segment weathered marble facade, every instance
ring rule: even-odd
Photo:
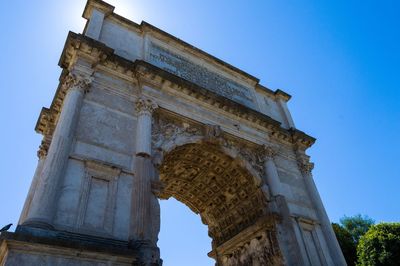
[[[65,265],[162,265],[157,244],[160,225],[159,199],[175,198],[200,215],[203,223],[207,225],[212,242],[212,249],[209,254],[220,265],[346,265],[311,174],[313,166],[305,152],[316,140],[295,128],[286,103],[291,97],[281,90],[273,91],[259,84],[258,79],[144,22],[139,25],[115,14],[112,6],[98,0],[88,0],[83,16],[88,20],[83,34],[69,33],[59,64],[63,71],[51,107],[42,109],[35,130],[44,136],[38,152],[39,161],[16,232],[1,234],[0,265]]]

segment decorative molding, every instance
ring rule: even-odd
[[[37,152],[37,155],[39,159],[42,159],[46,157],[48,152],[49,146],[46,142],[42,140],[41,145],[40,144],[39,148]]]
[[[113,167],[94,161],[85,160],[85,176],[81,188],[79,207],[78,215],[76,219],[76,224],[80,231],[92,234],[98,234],[103,235],[104,233],[112,236],[115,211],[116,198],[118,186],[117,182],[121,172],[121,169]],[[100,183],[104,183],[103,188],[107,194],[104,200],[106,204],[105,206],[99,206],[99,208],[103,207],[104,211],[101,224],[97,225],[93,225],[87,222],[88,208],[90,203],[95,205],[94,201],[89,202],[93,182],[98,182],[96,190],[100,189]]]

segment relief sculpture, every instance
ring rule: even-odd
[[[283,265],[282,259],[279,251],[277,247],[277,243],[276,239],[271,232],[263,232],[249,241],[227,254],[222,257],[222,266],[246,266],[251,265],[255,266],[274,265]]]

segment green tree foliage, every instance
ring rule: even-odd
[[[400,223],[381,223],[371,227],[366,234],[361,237],[357,249],[358,261],[358,265],[363,266],[391,266],[400,265]]]
[[[356,244],[354,243],[352,235],[342,226],[336,223],[332,223],[332,226],[342,251],[348,266],[354,266],[357,260],[356,248]]]
[[[373,219],[372,219],[367,216],[361,216],[359,213],[358,215],[352,216],[349,217],[345,216],[341,219],[340,220],[341,225],[350,233],[356,246],[357,246],[359,240],[361,236],[363,236],[374,223],[375,223]]]

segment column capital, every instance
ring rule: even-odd
[[[74,73],[70,73],[64,78],[63,82],[64,86],[68,89],[75,87],[73,88],[76,88],[81,89],[84,93],[88,92],[92,81],[92,78],[88,76],[80,75]]]
[[[297,163],[298,163],[298,166],[303,175],[306,175],[311,174],[312,170],[314,167],[314,163],[310,162],[307,160],[303,159],[299,159]]]
[[[265,159],[272,159],[277,155],[277,151],[275,149],[268,145],[263,145],[262,151],[263,155],[267,158]]]
[[[149,114],[151,115],[158,107],[158,105],[152,100],[148,98],[143,97],[139,97],[141,98],[138,98],[135,104],[135,108],[136,112],[140,115],[145,114]]]

